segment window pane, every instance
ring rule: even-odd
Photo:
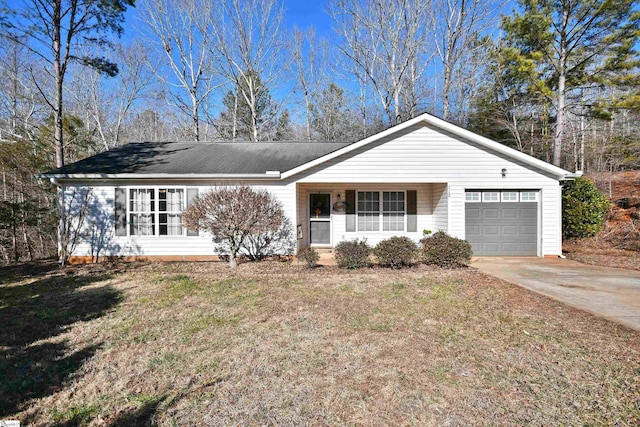
[[[485,202],[498,202],[500,199],[500,193],[498,192],[483,192],[482,195],[482,201]]]
[[[404,192],[383,192],[383,200],[389,200],[383,207],[383,231],[404,231],[405,213]]]
[[[505,202],[517,202],[518,200],[518,192],[502,192],[502,201]]]
[[[357,227],[358,231],[379,231],[380,227],[379,215],[380,205],[378,192],[358,192],[358,206]]]
[[[465,200],[468,202],[479,202],[480,200],[480,192],[466,192],[465,196]]]

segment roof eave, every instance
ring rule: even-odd
[[[269,171],[265,173],[251,174],[181,174],[159,173],[152,174],[136,173],[127,173],[105,174],[97,173],[85,174],[81,173],[73,174],[66,174],[48,173],[36,175],[39,178],[61,180],[85,180],[89,179],[94,180],[136,180],[155,179],[178,180],[207,179],[236,180],[250,179],[253,180],[267,180],[280,179],[281,175],[279,171]]]

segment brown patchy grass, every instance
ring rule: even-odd
[[[3,354],[0,376],[9,379],[9,386],[0,384],[0,419],[15,418],[34,425],[317,425],[637,425],[640,420],[640,334],[472,270],[437,270],[422,266],[406,270],[367,269],[350,272],[327,266],[309,270],[283,262],[244,264],[234,271],[220,263],[162,263],[44,269],[34,274],[14,273],[0,285],[0,350]],[[30,335],[28,325],[41,320],[48,326]],[[20,309],[31,313],[4,327]],[[53,358],[39,348],[48,345],[57,348]],[[40,376],[36,384],[22,385],[32,373]],[[50,312],[40,320],[37,313]],[[61,363],[72,357],[74,364]]]

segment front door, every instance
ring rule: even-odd
[[[309,213],[310,223],[309,227],[310,231],[310,241],[311,245],[322,245],[331,246],[331,199],[330,194],[326,193],[321,193],[319,194],[310,194],[309,201]]]

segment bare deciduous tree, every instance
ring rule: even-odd
[[[312,129],[311,110],[314,97],[317,95],[324,79],[324,74],[326,70],[326,59],[327,49],[326,42],[317,40],[315,31],[312,27],[306,31],[306,33],[294,28],[293,40],[294,44],[292,51],[297,77],[298,85],[303,97],[305,112],[305,121],[306,141],[312,141]]]
[[[215,86],[214,51],[210,47],[215,41],[211,38],[217,25],[213,23],[214,8],[218,3],[205,0],[141,0],[141,16],[146,25],[146,31],[152,41],[160,47],[162,53],[150,60],[160,62],[165,68],[155,66],[155,72],[161,82],[179,92],[172,92],[172,99],[176,106],[190,116],[192,136],[196,141],[200,141],[202,136],[201,122],[202,108]]]
[[[152,82],[153,74],[148,66],[147,53],[147,48],[141,44],[134,42],[131,46],[116,49],[115,54],[120,67],[120,73],[112,80],[106,81],[101,74],[93,70],[76,73],[73,87],[69,90],[75,97],[78,104],[76,108],[86,113],[86,125],[91,124],[106,151],[122,144],[123,126],[135,101],[151,96],[148,90]]]
[[[212,29],[213,42],[209,46],[213,54],[219,57],[221,73],[233,91],[239,89],[237,95],[242,97],[242,104],[246,105],[251,117],[249,138],[253,141],[262,140],[259,112],[259,103],[264,91],[268,91],[276,82],[282,72],[289,67],[289,59],[286,55],[286,47],[282,38],[283,6],[281,0],[227,0],[220,3],[219,14]],[[272,124],[277,120],[277,109],[274,109],[274,116],[265,122]]]
[[[409,118],[416,110],[413,105],[408,105],[409,98],[412,104],[421,101],[415,99],[416,92],[412,86],[421,79],[426,65],[431,57],[428,53],[428,2],[417,0],[393,0],[386,2],[359,0],[334,0],[329,11],[336,24],[338,33],[342,38],[340,50],[352,65],[354,74],[359,75],[361,70],[368,85],[376,95],[390,125],[394,125]]]
[[[434,38],[437,55],[443,69],[442,76],[442,119],[449,119],[451,104],[451,96],[454,85],[462,83],[460,79],[455,79],[456,75],[464,61],[472,59],[475,51],[481,48],[480,36],[496,18],[494,8],[494,0],[432,0],[431,23],[431,30]]]

